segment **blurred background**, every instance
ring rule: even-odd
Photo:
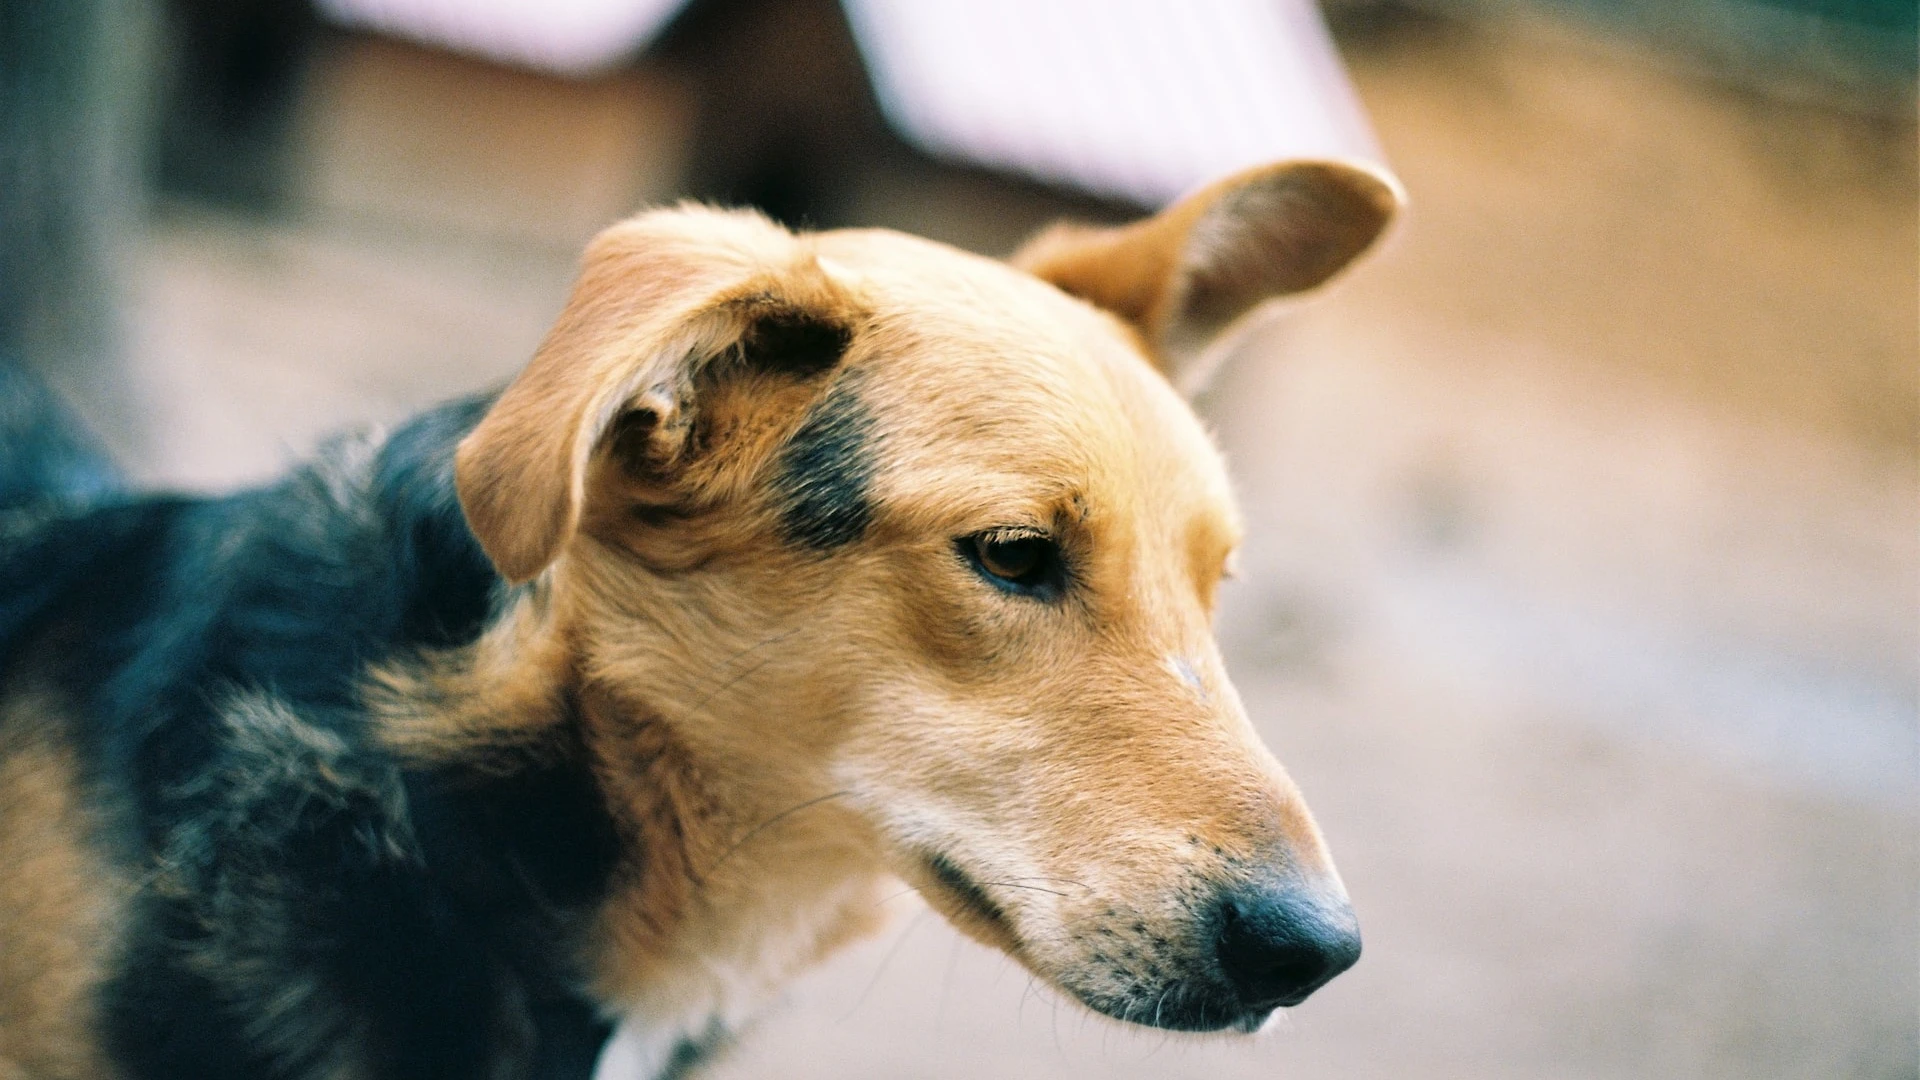
[[[582,242],[639,205],[690,196],[756,205],[795,225],[889,225],[998,255],[1050,218],[1128,218],[1212,173],[1261,157],[1328,152],[1385,160],[1406,182],[1413,208],[1386,248],[1329,292],[1255,327],[1199,404],[1234,466],[1252,534],[1221,619],[1225,650],[1256,723],[1310,797],[1359,908],[1368,940],[1364,962],[1259,1039],[1199,1040],[1122,1029],[1060,999],[900,896],[898,930],[809,977],[709,1075],[716,1077],[1915,1078],[1920,1072],[1920,229],[1916,216],[1916,5],[1898,0],[1346,0],[1112,0],[625,0],[7,0],[0,4],[0,343],[45,372],[143,483],[216,491],[272,475],[341,425],[384,423],[515,372],[560,307]]]

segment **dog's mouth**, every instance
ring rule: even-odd
[[[1166,941],[1153,937],[1136,948],[1121,944],[1108,956],[1096,951],[1090,964],[1074,964],[1072,970],[1042,976],[1091,1009],[1121,1021],[1164,1030],[1202,1032],[1229,1030],[1245,1033],[1259,1030],[1276,1008],[1294,1004],[1307,995],[1250,1003],[1209,966],[1187,971],[1178,956],[1164,952]],[[920,892],[957,928],[982,943],[1002,951],[1039,973],[1006,910],[994,899],[985,886],[952,857],[940,852],[920,851],[917,857],[922,868]],[[1107,932],[1109,941],[1120,940]]]
[[[921,855],[928,875],[937,890],[936,906],[947,907],[946,913],[957,925],[1005,951],[1017,955],[1020,943],[1009,918],[983,887],[951,858],[937,851]],[[938,899],[946,899],[946,905],[939,904]]]
[[[1161,1029],[1191,1031],[1256,1030],[1272,1009],[1264,1006],[1250,1012],[1238,1006],[1230,990],[1212,985],[1211,979],[1132,985],[1121,990],[1085,988],[1083,978],[1069,977],[1064,982],[1048,979],[1093,1010],[1123,1021]],[[1009,915],[979,881],[951,857],[934,851],[919,854],[926,875],[921,893],[959,929],[986,945],[997,948],[1032,968],[1032,958],[1027,956]],[[1135,964],[1116,957],[1099,957],[1096,978],[1133,977]]]

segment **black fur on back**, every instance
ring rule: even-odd
[[[370,738],[359,683],[368,664],[474,641],[504,599],[506,590],[468,530],[451,482],[452,449],[489,404],[480,398],[420,416],[381,444],[341,442],[315,464],[268,488],[216,499],[121,497],[0,540],[0,680],[31,654],[35,677],[50,678],[82,713],[73,737],[92,787],[115,813],[105,844],[144,881],[122,965],[105,992],[103,1039],[135,1080],[363,1076],[372,1078],[587,1077],[610,1027],[583,996],[572,943],[611,874],[619,843],[574,729],[484,770],[406,768]]]
[[[32,544],[49,520],[107,500],[120,486],[119,474],[88,433],[38,378],[0,349],[0,666],[16,655],[29,632],[67,592],[82,585],[77,579],[94,561],[129,559],[141,530],[138,513],[102,514],[83,538],[60,532],[65,542]],[[16,557],[31,549],[32,557]]]

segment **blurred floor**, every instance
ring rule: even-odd
[[[1416,208],[1388,251],[1329,296],[1261,330],[1204,403],[1237,472],[1253,535],[1221,627],[1244,698],[1318,811],[1367,928],[1366,960],[1261,1039],[1200,1041],[1118,1029],[1034,986],[1012,964],[961,942],[903,895],[903,933],[856,951],[805,983],[714,1075],[724,1077],[1913,1077],[1920,1074],[1920,873],[1916,688],[1920,686],[1920,493],[1914,128],[1763,102],[1575,40],[1454,32],[1349,42],[1357,81]],[[685,105],[646,78],[518,92],[516,75],[389,45],[359,43],[334,54],[315,76],[301,212],[277,225],[168,213],[154,229],[139,263],[133,371],[159,434],[108,433],[146,480],[215,487],[270,474],[340,423],[392,420],[444,396],[501,380],[525,360],[559,305],[579,240],[630,202],[667,196]],[[871,219],[998,251],[1053,206],[1030,193],[934,171],[874,177],[859,204]],[[456,124],[448,101],[509,103]]]

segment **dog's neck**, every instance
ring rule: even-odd
[[[880,901],[889,879],[860,823],[832,797],[793,788],[765,775],[743,775],[743,763],[699,759],[656,708],[582,676],[573,634],[554,616],[549,596],[539,587],[519,592],[480,640],[419,665],[382,671],[372,692],[388,743],[407,760],[468,772],[484,783],[518,755],[535,761],[564,751],[581,755],[618,839],[619,854],[579,942],[578,964],[590,995],[609,1011],[635,1017],[648,1029],[677,1038],[737,1027],[787,980],[845,943],[878,930],[886,914]]]
[[[732,805],[727,795],[744,789],[713,764],[691,760],[663,722],[639,716],[603,695],[589,693],[584,702],[585,725],[600,781],[633,843],[601,913],[593,946],[596,996],[643,1020],[645,1026],[696,1034],[716,1019],[723,1028],[736,1028],[786,981],[839,946],[878,929],[885,915],[879,901],[886,878],[848,813],[816,798],[777,804],[755,799]]]

